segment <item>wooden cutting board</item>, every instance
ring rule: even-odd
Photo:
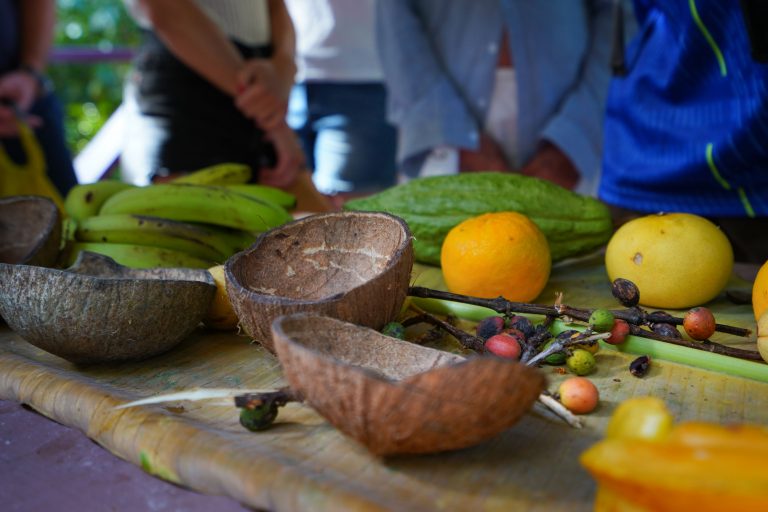
[[[201,402],[178,402],[118,410],[114,406],[138,398],[197,387],[254,389],[275,388],[284,384],[277,359],[243,336],[200,329],[170,353],[142,362],[109,366],[78,367],[33,347],[5,327],[0,327],[0,397],[25,403],[56,421],[79,429],[113,453],[161,477],[206,493],[228,495],[253,507],[274,510],[336,511],[341,510],[591,510],[595,485],[578,463],[578,455],[601,437],[608,418],[618,402],[633,396],[654,395],[663,398],[676,418],[723,422],[768,422],[768,384],[724,375],[670,362],[656,361],[649,375],[639,380],[626,371],[632,356],[608,349],[597,354],[598,371],[591,377],[601,390],[601,404],[595,412],[585,417],[586,427],[580,430],[570,428],[545,411],[534,410],[519,423],[491,441],[469,449],[444,454],[378,459],[341,434],[310,408],[296,403],[283,408],[274,427],[262,433],[251,433],[240,427],[235,407]],[[570,305],[613,305],[598,259],[569,263],[554,270],[552,280],[542,299],[555,290],[563,291]],[[748,306],[734,306],[723,300],[712,306],[723,322],[749,326]],[[546,366],[544,370],[553,390],[563,377]],[[413,278],[427,278],[434,270],[417,266]],[[455,343],[447,340],[444,349],[456,350]],[[734,278],[734,287],[749,285]]]

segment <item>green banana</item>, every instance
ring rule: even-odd
[[[264,185],[254,184],[234,184],[232,185],[223,185],[223,188],[256,198],[274,203],[288,210],[293,209],[296,205],[297,199],[295,195],[277,188]]]
[[[71,246],[64,266],[71,266],[81,251],[89,251],[109,256],[122,265],[134,268],[151,268],[160,267],[183,268],[210,268],[216,263],[198,258],[183,252],[143,245],[108,243],[75,242]]]
[[[285,209],[270,202],[261,200],[219,187],[188,184],[165,183],[130,189],[117,193],[105,202],[100,211],[100,215],[123,213],[146,215],[181,221],[206,223],[254,232],[263,232],[290,221],[292,218]]]
[[[135,188],[134,185],[119,181],[113,180],[104,180],[92,183],[75,185],[67,194],[64,201],[64,208],[67,214],[72,218],[76,220],[80,220],[97,214],[105,201],[113,195],[121,191],[131,188]]]
[[[171,183],[181,183],[203,185],[222,185],[245,184],[251,179],[253,173],[249,165],[237,163],[221,163],[197,170],[190,173],[171,180]]]
[[[234,245],[227,234],[220,233],[214,228],[207,228],[197,225],[155,217],[126,214],[114,214],[110,215],[100,215],[83,219],[76,228],[75,239],[81,242],[100,242],[145,245],[181,251],[202,259],[221,263],[240,249],[240,245]]]

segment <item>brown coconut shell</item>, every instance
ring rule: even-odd
[[[374,212],[343,212],[312,215],[274,229],[260,236],[250,248],[231,257],[226,263],[225,273],[228,295],[242,327],[249,336],[274,352],[271,336],[271,323],[278,316],[299,312],[316,313],[379,329],[397,316],[407,296],[413,262],[412,238],[405,221],[389,214]]]
[[[173,268],[131,269],[121,266],[108,257],[83,251],[74,265],[65,270],[25,265],[0,264],[0,313],[12,329],[31,344],[75,363],[111,362],[143,359],[169,350],[186,337],[200,322],[210,305],[216,289],[213,279],[206,270]]]
[[[54,266],[58,257],[61,238],[61,219],[58,208],[51,199],[41,196],[12,196],[0,199],[0,263],[33,265],[49,267]]]
[[[324,316],[297,314],[276,319],[272,328],[276,352],[291,388],[301,394],[308,403],[340,431],[355,439],[376,455],[431,453],[468,447],[493,437],[514,424],[533,404],[545,386],[545,377],[540,371],[512,361],[490,356],[463,357],[383,335],[374,330]]]

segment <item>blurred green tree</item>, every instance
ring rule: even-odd
[[[77,154],[97,132],[122,101],[123,81],[130,65],[123,52],[118,53],[123,57],[108,61],[106,57],[117,50],[137,47],[140,37],[140,31],[126,11],[121,0],[57,0],[58,18],[54,42],[56,54],[61,57],[52,61],[49,67],[49,72],[64,107],[67,141],[73,154]],[[88,52],[89,58],[78,52]]]

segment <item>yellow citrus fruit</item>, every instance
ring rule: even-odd
[[[443,243],[441,251],[441,266],[446,284],[450,292],[478,297],[493,298],[500,296],[512,301],[531,301],[539,295],[546,284],[551,270],[551,255],[545,235],[527,216],[514,212],[493,212],[467,219],[450,230]]]
[[[212,276],[216,285],[216,293],[207,313],[203,319],[203,323],[209,327],[222,330],[232,330],[236,328],[238,324],[238,318],[231,305],[226,288],[226,281],[223,265],[217,265],[208,269]]]
[[[703,217],[684,213],[650,215],[634,219],[621,226],[610,239],[606,249],[605,259],[607,272],[611,281],[621,277],[636,283],[640,293],[640,304],[660,308],[681,309],[703,304],[717,296],[725,287],[733,269],[734,256],[730,242],[717,226]]]
[[[757,344],[758,350],[762,358],[768,363],[768,309],[761,314],[758,320],[757,337]]]
[[[766,261],[759,270],[754,282],[752,292],[752,302],[755,318],[755,319],[759,319],[763,313],[768,309],[768,261]]]

